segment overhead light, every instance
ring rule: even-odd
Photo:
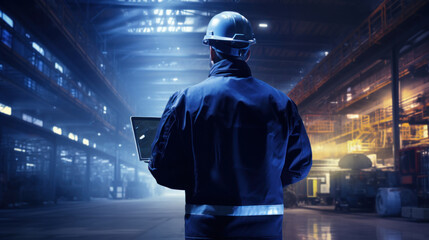
[[[268,24],[266,23],[261,23],[260,22],[259,27],[263,28],[267,28],[268,26]]]
[[[56,126],[53,126],[52,131],[53,129],[53,132],[59,135],[62,135],[62,129]]]
[[[63,158],[60,159],[67,162],[72,162],[72,159],[63,157]]]
[[[177,50],[180,50],[180,47],[177,47]]]
[[[326,56],[330,53],[327,51],[325,51],[324,54]]]
[[[166,15],[171,15],[172,11],[171,9],[167,9],[166,11]]]
[[[59,72],[63,73],[63,68],[59,63],[55,62],[55,70],[56,68]]]
[[[186,27],[182,27],[182,32],[192,32],[193,31],[193,27],[189,26],[184,26]]]
[[[39,45],[35,42],[32,42],[32,47],[43,56],[44,56],[44,49]]]
[[[355,119],[359,118],[359,114],[348,114],[346,115],[348,119]]]
[[[0,104],[0,112],[7,115],[11,115],[12,113],[12,108],[9,106],[5,105],[1,103]]]
[[[174,25],[174,18],[173,17],[169,17],[168,22],[168,24],[172,25],[173,23]]]
[[[70,132],[68,135],[68,138],[75,141],[78,141],[78,136]]]
[[[187,25],[193,25],[195,22],[194,18],[186,17],[188,18],[185,18],[184,24]],[[215,20],[217,20],[216,18]]]
[[[85,138],[83,138],[82,143],[87,146],[89,146],[89,140]]]
[[[178,81],[178,78],[174,78],[171,80],[175,81]]]
[[[14,151],[23,152],[25,152],[25,149],[18,148],[14,148]]]

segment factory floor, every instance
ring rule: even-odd
[[[107,239],[136,240],[155,240],[159,239],[174,240],[184,239],[183,213],[184,209],[184,197],[175,195],[139,200],[118,200],[98,199],[87,202],[62,202],[56,205],[34,208],[0,210],[0,239],[4,240],[23,239],[76,239],[83,240],[90,239],[103,240]],[[412,222],[401,218],[381,218],[372,213],[337,213],[328,210],[296,208],[297,209],[286,209],[284,217],[283,229],[284,239],[291,240],[299,239],[324,240],[344,239],[351,240],[355,239],[404,240],[408,239],[419,240],[428,239],[429,233],[429,223]]]

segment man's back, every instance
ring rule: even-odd
[[[238,70],[231,70],[225,75],[216,71],[206,80],[192,87],[185,91],[186,107],[192,117],[192,127],[186,128],[184,134],[191,137],[187,145],[192,147],[194,169],[199,173],[196,177],[197,184],[192,191],[187,191],[187,202],[197,204],[238,205],[271,204],[282,204],[282,197],[280,176],[286,154],[287,120],[284,111],[287,101],[285,95],[265,83],[250,76],[250,72],[246,73],[246,67],[244,62],[238,62],[233,65],[244,65]],[[226,60],[218,65],[227,65]],[[237,77],[240,73],[245,76]],[[276,196],[271,195],[275,192]]]
[[[282,187],[297,181],[306,176],[311,166],[311,151],[306,133],[294,103],[284,94],[265,83],[252,77],[245,61],[232,61],[225,59],[213,65],[209,78],[200,83],[172,96],[163,115],[160,129],[153,145],[154,159],[151,164],[150,169],[159,183],[168,187],[186,190],[186,213],[185,218],[187,238],[221,237],[223,239],[231,237],[252,237],[268,239],[281,239],[281,229],[283,210],[283,196]],[[172,170],[161,173],[163,168]],[[296,143],[300,145],[300,149],[295,148]],[[156,154],[162,152],[162,156]]]

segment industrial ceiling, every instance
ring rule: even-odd
[[[252,47],[249,63],[254,76],[287,93],[324,57],[378,5],[379,1],[345,0],[267,0],[263,1],[249,0],[218,0],[214,1],[186,0],[179,1],[169,0],[74,0],[68,2],[76,12],[81,14],[83,23],[92,24],[103,41],[103,52],[114,60],[119,79],[117,86],[124,97],[136,110],[137,115],[152,116],[160,116],[168,98],[174,91],[185,88],[202,81],[207,77],[209,70],[209,59],[208,48],[201,43],[208,23],[211,17],[220,12],[230,10],[239,12],[248,18],[252,25],[258,43]]]

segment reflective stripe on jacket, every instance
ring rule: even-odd
[[[279,213],[283,203],[283,187],[301,180],[307,176],[312,164],[312,159],[310,143],[295,103],[282,92],[253,77],[246,62],[238,60],[223,59],[212,66],[209,78],[198,84],[173,94],[170,98],[161,119],[157,134],[152,146],[152,158],[148,168],[159,184],[174,189],[186,190],[185,234],[187,239],[236,238],[250,239],[254,238],[273,239],[281,239],[282,229],[283,210]]]

